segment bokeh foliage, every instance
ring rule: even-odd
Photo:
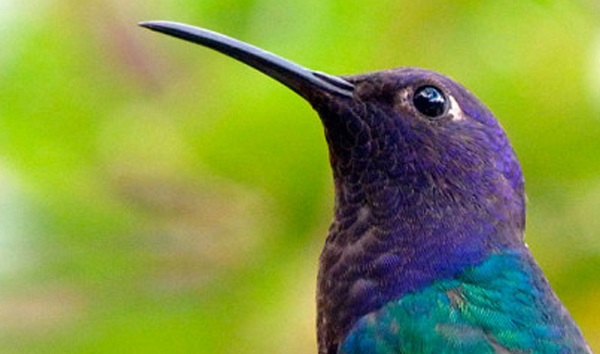
[[[331,215],[333,194],[321,124],[307,104],[279,84],[223,56],[135,27],[141,19],[170,19],[208,27],[258,45],[312,68],[335,74],[349,74],[400,66],[420,66],[446,73],[466,85],[491,107],[507,130],[526,173],[529,202],[527,241],[555,288],[581,326],[592,347],[600,351],[600,155],[600,3],[596,1],[353,1],[196,0],[167,2],[64,0],[4,0],[0,7],[0,261],[0,351],[16,353],[114,352],[283,353],[315,353],[314,293],[317,259]]]

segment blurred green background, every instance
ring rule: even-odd
[[[2,353],[196,352],[201,353],[315,353],[315,283],[317,260],[331,216],[333,195],[325,143],[319,120],[306,103],[278,83],[222,55],[136,27],[138,21],[152,19],[177,20],[217,30],[265,48],[314,69],[336,74],[350,74],[401,66],[420,66],[443,72],[462,82],[490,106],[507,130],[526,174],[529,203],[527,240],[536,257],[595,350],[600,351],[600,41],[600,1],[476,1],[236,0],[124,1],[111,0],[0,0],[0,349]]]

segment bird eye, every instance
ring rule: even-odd
[[[432,118],[438,118],[446,112],[447,106],[447,98],[439,89],[433,86],[422,86],[416,90],[413,96],[413,103],[416,109],[425,116]]]

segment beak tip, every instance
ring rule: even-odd
[[[156,30],[162,27],[162,26],[160,25],[165,23],[165,21],[155,21],[152,20],[148,21],[144,21],[138,22],[138,26],[152,30]]]

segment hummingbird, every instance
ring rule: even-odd
[[[336,76],[311,70],[256,47],[213,31],[168,21],[140,22],[142,27],[211,48],[252,67],[285,85],[307,101],[319,115],[327,141],[335,191],[333,219],[320,257],[317,281],[317,334],[319,354],[480,353],[592,353],[582,333],[551,287],[524,241],[526,207],[523,174],[515,153],[502,127],[488,108],[463,86],[444,75],[425,69],[406,67],[348,76]]]

